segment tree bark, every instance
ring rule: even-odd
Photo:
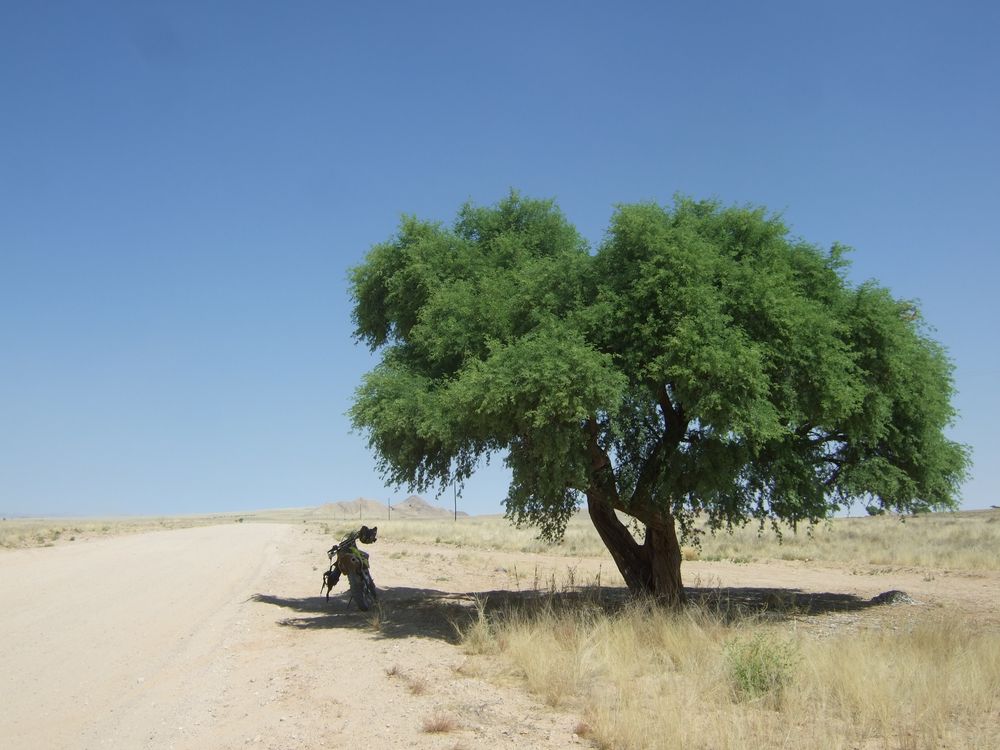
[[[588,512],[600,537],[610,553],[629,589],[637,593],[651,593],[653,581],[642,547],[635,540],[625,525],[620,522],[611,506],[595,497],[596,493],[588,493]]]
[[[648,551],[649,565],[653,581],[653,594],[671,604],[686,604],[686,597],[681,576],[681,566],[682,556],[673,516],[668,513],[665,518],[646,521],[646,531],[644,548]]]
[[[611,555],[630,590],[634,593],[650,595],[671,605],[679,605],[686,602],[680,569],[682,556],[672,515],[653,506],[646,491],[640,513],[634,508],[624,507],[619,496],[610,459],[599,444],[597,423],[592,418],[586,425],[591,465],[590,483],[587,489],[588,511],[595,528]],[[639,544],[615,513],[616,508],[632,516],[646,525],[644,544]]]
[[[614,508],[599,497],[600,492],[588,492],[588,512],[599,535],[611,554],[629,589],[634,593],[650,595],[670,605],[679,605],[685,603],[686,599],[681,576],[681,552],[672,516],[656,519],[645,519],[646,528],[645,541],[640,545],[616,515]]]

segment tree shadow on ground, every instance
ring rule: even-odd
[[[433,637],[454,642],[458,640],[458,628],[467,623],[474,612],[477,598],[489,600],[506,596],[512,593],[503,591],[470,593],[466,594],[427,589],[403,587],[379,588],[379,600],[369,611],[360,611],[353,602],[349,603],[349,593],[333,596],[327,601],[324,596],[292,598],[259,593],[252,595],[251,600],[291,610],[300,614],[278,620],[277,625],[305,630],[341,628],[366,629],[381,638]]]
[[[328,602],[323,596],[293,598],[257,593],[250,600],[279,607],[298,614],[277,620],[279,626],[306,630],[344,628],[368,630],[377,638],[429,637],[457,643],[460,631],[474,621],[481,608],[487,615],[513,611],[529,617],[534,613],[555,611],[568,612],[585,607],[613,614],[638,601],[625,588],[597,587],[580,587],[568,590],[539,590],[521,591],[501,590],[459,593],[424,588],[388,587],[379,589],[379,603],[367,612],[359,611],[346,593],[331,597]],[[774,621],[860,611],[892,602],[892,597],[861,598],[850,594],[830,592],[806,592],[799,589],[748,587],[687,588],[689,607],[698,607],[728,623],[765,619]]]
[[[794,588],[738,587],[702,588],[686,588],[689,603],[701,607],[707,611],[717,614],[728,622],[765,617],[769,619],[780,620],[804,616],[821,616],[835,613],[856,612],[890,603],[877,598],[867,599],[850,594],[831,592],[808,592]]]

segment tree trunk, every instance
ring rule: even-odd
[[[632,507],[625,509],[620,500],[610,460],[599,440],[599,429],[596,419],[590,419],[585,426],[591,465],[590,483],[587,489],[588,511],[598,533],[611,554],[628,587],[633,593],[651,595],[671,605],[685,604],[686,599],[681,577],[681,552],[672,515],[647,502],[642,505],[640,514]],[[614,512],[616,507],[635,517],[647,526],[644,543],[640,545]],[[650,470],[650,476],[655,475],[656,463]],[[641,496],[649,500],[648,492]]]
[[[681,578],[681,552],[672,515],[668,514],[642,519],[646,526],[645,542],[640,545],[617,517],[613,507],[601,498],[599,491],[593,488],[588,493],[588,511],[598,533],[611,554],[629,589],[634,593],[648,594],[671,605],[678,605],[687,602]]]
[[[666,599],[671,604],[686,604],[686,597],[681,577],[681,567],[682,555],[676,532],[674,517],[668,513],[665,518],[652,519],[646,520],[646,531],[644,548],[647,552],[653,583],[653,591],[656,596]]]

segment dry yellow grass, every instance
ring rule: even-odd
[[[500,659],[544,702],[581,712],[579,733],[601,747],[634,750],[676,746],[694,748],[857,748],[861,750],[909,750],[1000,747],[1000,634],[946,610],[924,611],[895,630],[831,628],[823,638],[789,620],[782,623],[751,617],[724,617],[698,606],[672,613],[640,602],[610,614],[593,600],[569,608],[557,606],[560,598],[551,595],[541,607],[489,611],[480,601],[477,618],[461,632],[466,651]],[[1000,566],[1000,512],[988,511],[908,517],[836,519],[807,533],[785,533],[780,544],[774,532],[746,529],[705,539],[700,552],[702,558],[743,561],[755,559],[814,559],[833,563],[994,570]],[[577,548],[603,554],[597,535],[588,549],[586,519],[576,519]],[[493,547],[505,548],[485,522],[480,531]],[[456,540],[475,547],[470,528]],[[506,549],[524,549],[522,538],[508,542]]]
[[[785,528],[780,543],[774,531],[768,530],[759,535],[754,527],[743,528],[731,534],[723,533],[705,538],[700,555],[701,559],[791,559],[879,565],[929,567],[967,570],[1000,569],[1000,511],[987,510],[950,513],[937,513],[906,517],[892,516],[835,519],[812,528],[800,527],[797,533]]]
[[[462,645],[471,654],[488,655],[487,664],[502,663],[547,704],[578,712],[582,718],[578,732],[602,748],[630,750],[676,746],[690,748],[856,748],[860,750],[916,750],[1000,747],[1000,635],[947,610],[923,610],[892,630],[829,627],[822,638],[792,618],[781,622],[750,617],[728,617],[697,605],[671,613],[638,601],[614,611],[578,595],[566,606],[552,584],[540,604],[491,611],[481,601],[476,619],[461,628]],[[786,532],[780,544],[773,531],[751,528],[705,537],[700,550],[687,549],[686,557],[714,560],[809,559],[832,563],[979,570],[1000,569],[1000,510],[907,517],[836,519],[807,532]],[[377,521],[382,539],[468,548],[470,556],[496,551],[602,557],[608,554],[585,516],[571,520],[564,543],[551,546],[500,518]],[[38,519],[4,520],[0,526],[0,547],[60,544],[89,536],[218,523],[266,521],[302,524],[305,531],[336,537],[356,526],[296,509],[246,514],[113,520]],[[426,732],[447,732],[459,727],[452,717],[436,714],[425,723]],[[427,685],[390,669],[417,696]],[[493,669],[474,665],[466,670]]]
[[[535,553],[541,552],[571,556],[591,556],[603,554],[604,548],[588,519],[574,519],[569,525],[563,542],[555,546],[539,539],[536,530],[515,528],[506,519],[496,516],[462,517],[456,521],[451,519],[404,520],[368,519],[364,523],[378,526],[380,536],[396,540],[482,549]],[[336,537],[356,528],[361,522],[352,523],[339,520],[318,520],[321,530]]]
[[[460,728],[459,722],[452,717],[446,714],[440,713],[435,713],[423,720],[422,728],[425,733],[445,733],[455,731]]]
[[[903,750],[1000,747],[1000,650],[996,633],[980,632],[959,617],[945,613],[901,631],[852,631],[826,638],[755,620],[733,621],[696,607],[673,613],[640,602],[609,614],[593,603],[564,608],[548,604],[528,610],[509,609],[488,615],[481,605],[478,616],[462,633],[467,652],[501,657],[545,703],[578,709],[584,718],[578,731],[602,748],[637,750],[667,747],[704,748],[889,748]],[[746,673],[767,678],[748,690]],[[752,643],[752,649],[733,648]]]
[[[962,570],[1000,569],[1000,511],[950,512],[903,518],[896,516],[834,519],[811,528],[801,525],[797,532],[785,527],[780,539],[769,527],[760,532],[754,525],[729,533],[703,534],[700,549],[685,547],[685,559],[749,561],[763,559],[814,560],[842,563],[943,568]],[[394,540],[529,553],[543,553],[579,557],[607,555],[606,550],[586,515],[570,520],[563,543],[553,545],[540,540],[532,529],[516,529],[501,517],[477,517],[443,520],[378,521],[380,535]],[[349,523],[320,524],[332,533],[347,533]]]
[[[7,518],[0,519],[0,548],[19,548],[45,546],[96,537],[232,523],[253,522],[303,523],[312,509],[304,508],[262,510],[263,511],[184,515],[178,516],[132,516],[97,518],[84,517],[70,518],[47,517]]]
[[[206,525],[223,522],[220,516],[180,516],[176,517],[147,517],[92,519],[86,518],[15,518],[0,520],[0,548],[18,548],[44,546],[51,546],[57,543],[77,541],[88,538]],[[228,517],[225,522],[233,522]]]
[[[700,548],[685,546],[685,559],[748,561],[766,559],[807,560],[871,565],[908,566],[962,570],[1000,570],[1000,509],[904,517],[892,516],[835,519],[813,527],[801,526],[797,532],[785,527],[780,539],[769,527],[760,532],[755,526],[702,536]],[[585,514],[571,519],[562,543],[554,545],[540,540],[533,529],[515,529],[504,517],[462,517],[458,519],[406,520],[366,519],[366,523],[379,526],[381,536],[394,540],[491,550],[584,557],[606,556],[607,552]],[[325,519],[310,508],[169,517],[146,517],[99,519],[5,519],[0,522],[0,547],[42,546],[86,537],[243,521],[305,524],[335,538],[361,525],[339,519]]]

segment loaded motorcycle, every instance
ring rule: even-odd
[[[323,585],[321,593],[325,587],[327,602],[333,588],[339,580],[342,574],[347,576],[351,594],[348,604],[352,600],[356,602],[360,610],[367,611],[377,599],[377,591],[370,573],[369,554],[358,548],[358,541],[369,545],[377,540],[377,527],[363,526],[359,529],[350,533],[328,551],[331,568],[323,574]]]

